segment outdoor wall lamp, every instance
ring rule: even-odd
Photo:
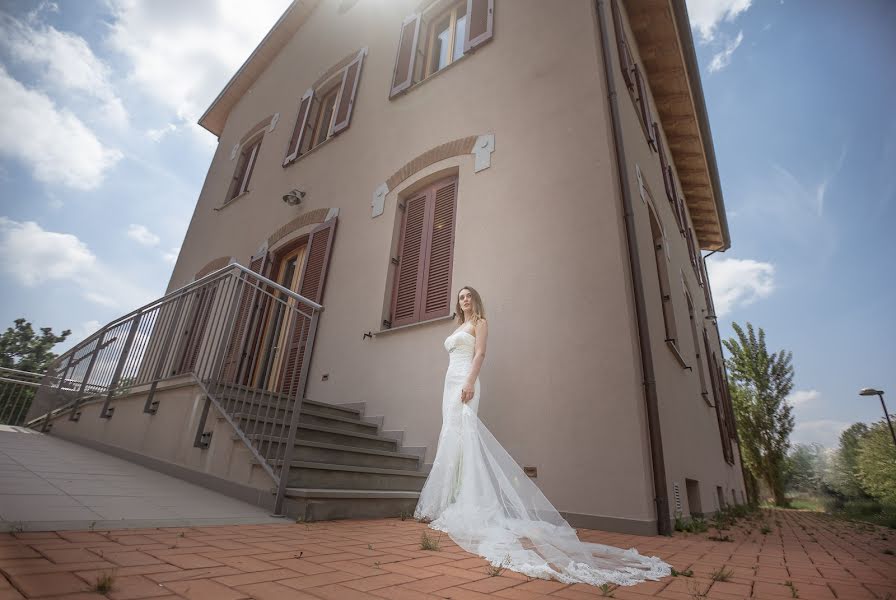
[[[282,196],[282,200],[289,206],[298,206],[301,202],[301,201],[305,196],[307,192],[297,189],[293,188],[290,192]]]

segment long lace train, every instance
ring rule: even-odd
[[[417,518],[432,519],[429,527],[447,533],[462,549],[486,558],[492,565],[505,567],[532,577],[557,580],[567,583],[634,585],[648,579],[657,580],[670,574],[670,566],[659,558],[640,555],[634,548],[626,549],[580,541],[576,533],[479,419],[474,409],[464,403],[456,418],[447,420],[442,429],[436,460],[415,512]]]

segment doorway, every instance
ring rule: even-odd
[[[262,338],[264,341],[252,380],[253,386],[273,392],[279,391],[279,379],[286,354],[285,347],[289,342],[290,328],[297,317],[295,313],[296,300],[282,292],[274,291],[272,295],[280,301],[270,301],[270,308],[267,312]],[[275,281],[282,286],[297,293],[306,252],[307,244],[303,242],[298,246],[275,257],[273,272]]]

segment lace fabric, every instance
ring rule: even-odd
[[[580,541],[572,528],[478,418],[480,383],[475,381],[473,399],[465,404],[460,401],[461,388],[471,368],[475,336],[460,329],[445,339],[445,347],[450,353],[443,394],[443,422],[433,467],[421,493],[415,512],[415,518],[429,520],[431,528],[447,533],[463,550],[484,557],[492,564],[536,578],[553,579],[566,583],[634,585],[648,579],[657,580],[671,574],[671,567],[659,558],[640,555],[633,547],[627,550],[607,545]]]

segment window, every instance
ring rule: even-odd
[[[394,277],[390,318],[386,324],[391,327],[395,327],[449,315],[452,308],[451,288],[457,188],[457,176],[452,176],[436,182],[406,197],[398,206],[402,213],[397,257],[392,262],[397,264]]]
[[[439,15],[428,23],[425,44],[424,78],[447,66],[462,56],[464,52],[464,40],[467,19],[466,10],[466,1],[455,4]]]
[[[263,137],[263,134],[245,143],[240,151],[238,162],[234,173],[228,193],[226,203],[249,190],[249,185]]]
[[[659,156],[666,194],[671,207],[679,227],[679,231],[684,233],[686,221],[683,202],[676,192],[675,178],[672,166],[669,163],[663,146],[658,123],[654,122],[652,126],[655,147]]]
[[[421,13],[415,13],[406,18],[401,26],[390,98],[403,92],[413,85],[455,62],[465,55],[475,50],[493,37],[494,0],[443,0],[435,3]]]
[[[617,45],[621,71],[626,85],[630,91],[634,88],[633,70],[634,64],[625,34],[622,16],[618,3],[614,0],[611,4],[614,25],[614,29]]]
[[[677,334],[668,271],[668,254],[667,243],[664,232],[651,205],[649,211],[651,232],[658,280],[661,296],[663,314],[665,329],[665,341],[673,346],[676,344]]]
[[[289,143],[283,165],[287,166],[311,150],[349,127],[357,91],[364,56],[367,52],[366,48],[358,52],[347,65],[339,69],[322,83],[306,91],[300,100],[296,121]]]
[[[633,72],[637,93],[637,101],[639,113],[648,143],[654,151],[658,148],[652,125],[653,121],[650,103],[647,93],[647,87],[640,68],[636,63],[633,68]]]
[[[693,301],[691,296],[686,288],[685,295],[689,316],[691,330],[694,347],[695,357],[697,364],[697,369],[699,376],[701,397],[708,401],[708,392],[706,386],[706,379],[705,366],[701,356],[701,350],[696,313]]]

